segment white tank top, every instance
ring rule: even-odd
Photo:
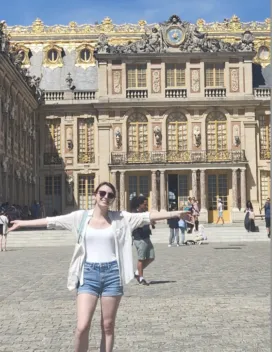
[[[92,263],[102,263],[111,262],[116,260],[115,239],[112,224],[110,227],[103,229],[97,229],[87,226],[86,237],[85,236],[86,246],[86,261]]]

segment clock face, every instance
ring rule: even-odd
[[[166,33],[166,38],[168,43],[172,46],[178,46],[183,42],[184,38],[184,33],[181,28],[177,27],[172,28],[168,29],[168,30]]]

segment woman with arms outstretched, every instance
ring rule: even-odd
[[[111,183],[103,182],[95,189],[95,208],[87,211],[79,210],[66,215],[34,220],[14,220],[9,232],[21,227],[39,227],[44,226],[65,228],[75,233],[77,240],[77,246],[70,266],[68,278],[68,289],[77,288],[77,324],[75,340],[75,352],[87,352],[89,343],[89,332],[94,312],[99,298],[101,302],[101,326],[102,334],[100,352],[112,352],[114,341],[114,329],[116,315],[123,292],[123,286],[134,278],[131,238],[132,230],[154,221],[178,217],[182,215],[184,211],[131,213],[123,211],[110,211],[109,208],[115,200],[116,194],[115,188]]]

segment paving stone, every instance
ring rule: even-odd
[[[127,286],[118,314],[117,321],[115,351],[122,352],[218,352],[265,352],[270,350],[269,321],[270,300],[269,245],[263,242],[250,243],[242,246],[240,250],[216,250],[219,244],[214,243],[204,246],[196,246],[169,248],[164,244],[155,244],[156,260],[146,271],[146,278],[154,282],[149,286],[140,286],[134,281]],[[0,253],[0,264],[1,268],[0,285],[1,318],[0,331],[0,352],[73,352],[73,335],[76,323],[75,306],[75,294],[71,294],[66,288],[67,269],[74,248],[65,247],[13,248],[9,251]],[[99,351],[100,335],[100,309],[98,305],[92,326],[90,338],[90,351]]]

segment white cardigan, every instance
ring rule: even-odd
[[[109,218],[111,219],[115,235],[115,243],[117,260],[120,272],[121,285],[129,283],[134,277],[132,250],[132,233],[134,229],[138,228],[150,223],[150,212],[138,213],[131,213],[123,211],[122,212],[116,211],[109,211]],[[47,228],[64,228],[74,233],[78,242],[79,235],[78,230],[85,210],[79,210],[69,214],[55,217],[47,217]],[[93,210],[90,210],[83,228],[82,236],[85,237],[87,226],[93,214]],[[80,282],[81,286],[83,283],[84,264],[81,269]],[[84,258],[83,262],[85,262],[86,254],[86,248],[85,241],[83,241],[84,251]]]

